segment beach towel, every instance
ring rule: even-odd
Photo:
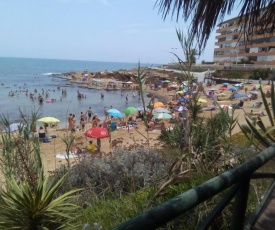
[[[67,158],[72,159],[80,157],[80,154],[74,154],[70,152],[69,155],[69,157],[65,151],[64,153],[60,153],[55,156],[56,158],[61,159],[66,159]]]

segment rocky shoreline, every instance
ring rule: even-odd
[[[95,79],[112,79],[116,81],[118,81],[125,82],[130,81],[134,83],[137,83],[137,69],[133,69],[128,71],[126,70],[111,71],[93,72],[72,72],[64,73],[61,75],[65,78],[70,79],[82,79],[85,74],[89,79],[89,77]],[[175,80],[179,77],[179,73],[178,73],[171,71],[158,70],[149,68],[142,69],[146,72],[146,83],[152,82],[151,83],[153,84],[158,81],[163,80]],[[58,77],[60,75],[53,75],[54,77]]]
[[[137,69],[133,69],[128,71],[124,70],[113,71],[91,72],[71,72],[60,74],[53,74],[52,77],[64,78],[68,80],[72,83],[78,84],[76,83],[78,82],[83,84],[79,84],[79,87],[89,87],[81,81],[84,77],[87,79],[95,79],[103,81],[105,85],[109,81],[114,81],[122,83],[123,82],[132,82],[132,86],[138,86],[137,77]],[[146,68],[142,70],[146,73],[146,79],[145,84],[154,84],[157,82],[165,80],[175,81],[176,82],[179,76],[179,74],[172,71],[166,71]],[[168,103],[170,101],[168,95],[163,93],[163,89],[157,90],[153,90],[148,87],[145,89],[148,97],[153,97],[153,96],[164,103]]]

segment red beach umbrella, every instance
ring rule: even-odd
[[[219,90],[227,90],[227,87],[220,87]]]
[[[104,128],[100,127],[93,127],[91,128],[86,131],[85,131],[84,135],[87,137],[94,138],[108,138],[109,136],[108,130]]]

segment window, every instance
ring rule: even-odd
[[[258,56],[257,59],[257,61],[267,61],[267,56]]]

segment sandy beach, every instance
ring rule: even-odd
[[[147,132],[143,121],[137,121],[137,128],[132,127],[128,129],[123,127],[111,132],[111,143],[108,138],[101,139],[101,153],[97,153],[91,156],[94,157],[110,156],[112,150],[118,146],[125,148],[130,148],[136,145],[146,145]],[[61,164],[66,164],[66,160],[63,158],[66,151],[66,146],[63,140],[62,140],[70,135],[70,131],[66,128],[57,126],[53,128],[48,128],[48,136],[56,136],[56,138],[51,138],[49,143],[45,143],[41,142],[41,154],[46,173],[52,171],[58,168]],[[218,96],[218,103],[215,110],[207,111],[203,111],[199,116],[211,116],[217,113],[220,105],[224,105],[229,108],[234,103],[239,104],[240,99],[229,100],[232,92],[228,90],[218,90],[223,86],[221,85],[204,86],[204,92],[214,91]],[[264,106],[255,109],[256,104],[262,101],[259,90],[258,93],[258,99],[244,101],[242,109],[236,109],[234,112],[234,117],[238,117],[239,124],[245,124],[245,112],[249,113],[252,109],[255,114],[263,112],[265,115]],[[176,94],[177,90],[168,91],[167,88],[161,88],[157,90],[150,89],[150,87],[146,87],[146,92],[152,94],[168,108],[168,104]],[[92,140],[96,144],[96,138],[88,138],[85,136],[83,131],[77,130],[75,133],[75,146],[78,148],[83,149],[87,146],[89,141]],[[149,143],[151,148],[161,148],[161,145],[157,139],[160,133],[160,129],[149,131]],[[202,107],[213,107],[213,98],[207,97],[203,92],[199,92],[200,99],[204,99],[206,101],[201,103]],[[247,88],[249,95],[253,87],[257,82],[254,84],[248,85],[244,85],[244,87],[237,92],[240,93],[245,93],[245,88]],[[80,159],[76,155],[69,160],[73,164],[77,164]],[[174,123],[169,123],[169,120],[164,120],[166,127],[173,127]],[[93,126],[90,122],[86,122],[85,131]],[[105,83],[114,80],[113,78],[105,78],[101,80]],[[239,126],[234,127],[233,134],[240,131]],[[268,117],[263,115],[262,119],[265,121]],[[165,77],[169,80],[169,75]],[[102,118],[99,123],[103,122]],[[268,90],[264,89],[265,93]],[[233,111],[230,108],[229,111]]]

